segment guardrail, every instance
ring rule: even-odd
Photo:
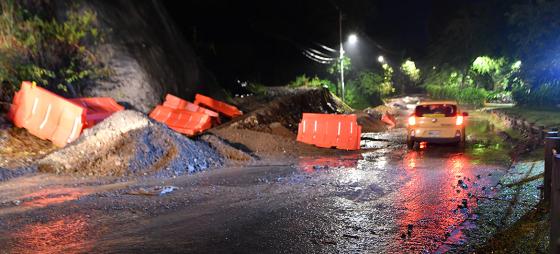
[[[560,152],[560,139],[558,131],[551,131],[546,133],[544,150],[545,160],[545,167],[543,189],[543,201],[547,204],[549,204],[550,212],[550,236],[549,249],[550,253],[560,253]]]

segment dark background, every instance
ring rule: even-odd
[[[346,48],[355,68],[370,68],[375,62],[379,54],[384,55],[389,62],[397,63],[408,57],[420,62],[427,55],[430,44],[435,42],[449,20],[461,9],[477,1],[459,0],[455,1],[441,0],[379,0],[375,1],[355,0],[261,1],[205,0],[207,1],[168,1],[164,2],[172,19],[176,22],[183,34],[195,49],[201,63],[213,73],[221,86],[234,86],[237,80],[258,82],[267,85],[284,85],[299,75],[325,75],[326,65],[317,64],[303,56],[302,49],[312,47],[317,48],[314,43],[321,43],[338,50],[339,41],[338,24],[338,7],[343,11],[343,35],[344,41],[351,32],[359,35],[359,42],[356,46]]]

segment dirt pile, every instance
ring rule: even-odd
[[[49,141],[42,140],[34,136],[22,128],[17,128],[8,123],[3,116],[0,116],[0,168],[13,169],[30,166],[34,161],[43,157],[47,154],[56,149],[56,147]]]
[[[388,129],[386,124],[381,121],[381,115],[383,114],[378,113],[354,112],[357,116],[357,121],[360,126],[362,126],[362,133],[376,132],[380,132],[385,131]]]
[[[325,89],[295,89],[294,92],[286,94],[264,104],[257,109],[247,114],[217,128],[219,129],[226,128],[247,129],[265,132],[271,132],[270,124],[277,123],[296,134],[298,125],[301,120],[303,113],[350,113],[351,109]],[[259,99],[252,99],[257,101]]]
[[[126,110],[115,114],[91,129],[86,129],[79,139],[72,144],[50,154],[38,162],[40,171],[62,174],[113,176],[144,175],[160,175],[171,176],[189,173],[224,164],[222,158],[204,142],[191,140],[146,117],[145,115],[135,111]]]
[[[332,149],[323,149],[297,142],[296,140],[298,125],[302,118],[303,113],[352,113],[352,109],[338,99],[325,89],[288,89],[274,88],[263,95],[240,98],[236,98],[235,103],[242,110],[249,113],[211,130],[211,133],[225,140],[234,147],[239,147],[257,157],[297,157],[303,155],[317,155],[336,154],[344,151]]]
[[[222,138],[210,133],[206,133],[201,136],[200,139],[206,142],[222,156],[223,158],[228,159],[230,164],[234,164],[238,162],[249,162],[255,159],[251,154],[250,150],[244,147],[237,146],[237,148],[235,144],[232,144]]]

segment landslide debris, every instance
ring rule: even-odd
[[[260,157],[291,157],[340,154],[346,152],[340,150],[319,148],[296,141],[298,125],[302,118],[303,113],[356,113],[326,89],[309,89],[305,88],[291,89],[275,87],[267,90],[265,94],[250,96],[242,98],[236,98],[234,102],[241,110],[248,113],[227,123],[212,129],[209,132],[236,146],[241,146],[247,150],[253,155]],[[369,131],[379,131],[385,128],[384,124],[365,113],[357,112],[359,122],[368,125],[365,129]]]
[[[212,167],[223,165],[223,158],[205,142],[192,140],[173,131],[159,123],[152,121],[145,115],[139,112],[126,110],[114,114],[102,122],[90,129],[86,129],[78,140],[71,144],[46,156],[38,162],[39,171],[61,174],[71,174],[93,176],[120,176],[143,175],[155,175],[172,176],[190,173]]]
[[[15,127],[9,123],[4,114],[0,114],[0,167],[9,170],[30,166],[34,161],[43,157],[47,154],[56,149],[56,148],[50,141],[42,140],[34,136],[24,129]]]
[[[297,129],[303,113],[351,113],[352,109],[330,93],[327,89],[293,89],[293,91],[280,94],[276,97],[277,93],[271,96],[266,96],[262,98],[247,97],[244,101],[239,103],[242,110],[248,113],[216,128],[217,129],[229,128],[240,129],[248,129],[258,131],[271,133],[270,124],[277,123],[294,133],[297,133]],[[256,102],[268,101],[259,104],[258,108],[249,106],[252,100]],[[250,112],[244,109],[248,107],[255,110]]]

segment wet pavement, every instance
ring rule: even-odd
[[[16,179],[0,184],[0,237],[1,253],[186,253],[339,253],[357,252],[376,253],[440,253],[462,249],[473,241],[464,232],[478,227],[479,213],[475,213],[480,201],[495,198],[500,179],[511,165],[508,153],[509,145],[502,142],[491,124],[475,116],[470,119],[468,147],[464,151],[452,146],[436,145],[423,146],[417,151],[408,151],[404,144],[404,129],[398,129],[379,134],[365,134],[362,144],[365,149],[358,153],[339,157],[302,157],[296,161],[282,161],[265,165],[214,170],[170,179],[150,179],[114,188],[106,188],[102,186],[118,186],[120,180],[110,181],[101,186],[75,179],[75,184],[51,181],[30,183],[25,179]],[[139,195],[144,189],[173,185],[179,189],[164,195]]]

